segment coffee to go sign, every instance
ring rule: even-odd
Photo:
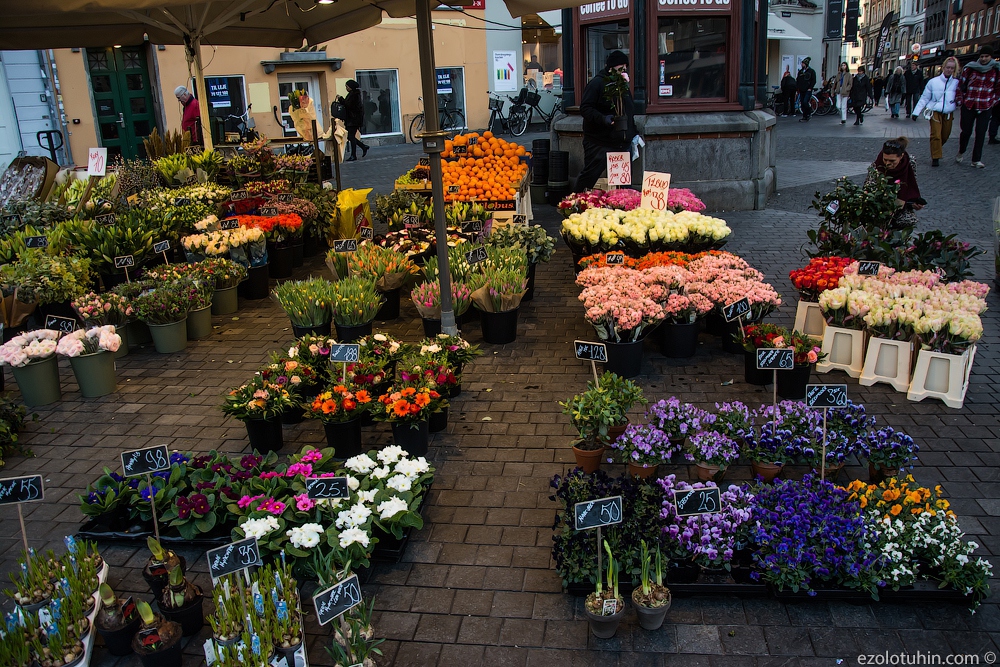
[[[718,9],[727,10],[731,8],[731,0],[658,0],[658,5],[660,10],[680,9]]]

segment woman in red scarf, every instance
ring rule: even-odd
[[[891,180],[899,184],[899,189],[897,194],[896,205],[900,209],[894,217],[895,226],[914,226],[916,222],[915,211],[922,209],[927,202],[921,197],[912,160],[906,150],[909,140],[905,137],[899,137],[885,142],[878,156],[872,166]]]

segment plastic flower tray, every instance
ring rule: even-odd
[[[102,529],[99,519],[93,519],[84,523],[76,533],[75,538],[79,540],[89,540],[106,543],[112,542],[145,545],[147,538],[155,533],[151,525],[141,530],[133,532],[116,531]],[[232,539],[229,533],[215,536],[207,536],[203,535],[192,539],[185,539],[178,535],[172,535],[163,531],[165,527],[161,525],[161,542],[169,544],[182,544],[211,547],[224,545],[230,543]]]

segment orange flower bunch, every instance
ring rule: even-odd
[[[297,214],[289,213],[272,216],[265,216],[243,215],[237,216],[240,225],[245,227],[261,229],[266,234],[272,235],[277,232],[288,233],[292,233],[301,229],[302,225],[302,218]]]
[[[425,419],[431,411],[434,402],[442,398],[439,393],[428,387],[415,387],[411,386],[395,391],[391,388],[388,392],[380,396],[378,400],[384,406],[385,412],[383,419],[387,421],[419,421]]]
[[[341,422],[348,421],[361,414],[372,401],[371,396],[367,390],[359,389],[353,391],[343,384],[337,384],[330,390],[319,394],[313,401],[309,409],[309,416],[327,422]]]
[[[711,250],[706,252],[690,253],[675,251],[669,251],[648,253],[637,259],[626,256],[624,266],[628,268],[639,270],[664,266],[674,266],[685,267],[692,261],[708,256],[717,256],[724,251]],[[606,267],[606,253],[599,253],[582,258],[579,263],[582,268],[601,267]]]
[[[489,130],[481,134],[475,133],[458,135],[452,140],[446,141],[442,157],[446,159],[442,164],[446,201],[496,200],[507,200],[516,198],[517,189],[527,172],[527,165],[520,159],[530,154],[522,146],[495,136]],[[455,154],[455,147],[466,147],[466,154]],[[448,192],[449,186],[458,186],[458,193]],[[470,144],[470,138],[476,141]]]
[[[891,478],[877,485],[855,480],[845,488],[851,494],[848,499],[858,501],[862,509],[874,508],[884,513],[885,517],[915,516],[926,512],[935,517],[939,511],[952,516],[949,502],[941,497],[942,489],[937,485],[933,490],[918,485],[911,474],[902,479]]]

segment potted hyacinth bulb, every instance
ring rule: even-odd
[[[80,329],[64,336],[58,341],[57,354],[68,357],[82,395],[87,398],[103,396],[114,392],[116,388],[115,363],[114,354],[123,343],[114,326],[107,325],[86,330]]]
[[[112,655],[123,656],[132,653],[131,642],[141,622],[141,618],[135,605],[130,598],[126,600],[117,597],[112,588],[104,582],[100,587],[99,591],[102,602],[102,607],[95,619],[95,627],[102,638],[106,647]]]
[[[168,585],[164,590],[159,599],[158,604],[162,614],[167,620],[176,622],[181,625],[183,636],[190,636],[199,632],[204,625],[203,606],[203,595],[200,588],[190,583],[186,578],[183,570],[180,566],[176,566],[168,572]]]
[[[614,636],[621,621],[624,616],[625,604],[624,599],[619,592],[619,565],[614,557],[609,543],[604,539],[603,547],[607,554],[606,579],[604,573],[598,573],[595,592],[589,594],[585,601],[585,611],[588,618],[591,631],[597,638],[608,639]]]
[[[656,630],[660,627],[671,604],[671,595],[669,589],[663,585],[663,577],[666,564],[658,545],[654,556],[649,550],[645,540],[641,540],[640,569],[640,585],[635,588],[632,593],[632,601],[637,613],[640,625],[645,630]]]
[[[149,604],[144,601],[138,601],[136,606],[141,618],[141,624],[139,630],[132,639],[132,650],[139,655],[143,667],[181,667],[182,661],[182,630],[180,624],[167,620],[159,614],[154,614]]]
[[[155,598],[159,599],[168,582],[168,571],[179,566],[182,571],[186,568],[186,560],[172,551],[166,549],[151,535],[147,540],[147,546],[151,554],[143,568],[142,575],[153,593]]]

